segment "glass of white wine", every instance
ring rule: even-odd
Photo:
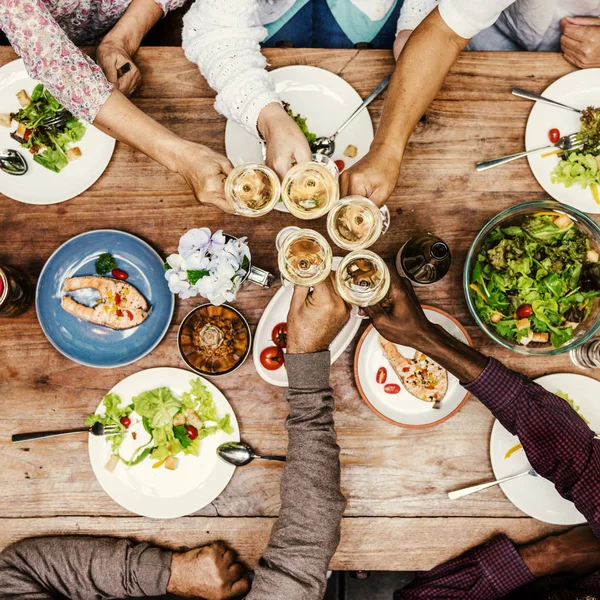
[[[281,193],[281,185],[277,174],[271,169],[265,165],[254,163],[246,163],[238,166],[232,170],[225,182],[225,195],[237,214],[249,217],[259,217],[271,211],[279,200]]]
[[[331,247],[325,238],[317,232],[309,229],[298,229],[290,231],[285,237],[278,237],[280,242],[278,248],[278,264],[283,279],[295,285],[306,286],[313,286],[323,281],[328,277],[332,267],[332,251]]]
[[[313,161],[299,163],[290,169],[283,180],[281,193],[284,204],[291,213],[298,218],[308,220],[318,218],[327,213],[339,198],[338,170],[334,163],[328,157],[313,155]]]
[[[368,248],[376,242],[388,229],[390,220],[389,210],[385,206],[380,209],[370,199],[357,195],[350,195],[338,201],[329,212],[327,220],[327,229],[330,236],[336,245],[347,250],[352,250]]]
[[[374,305],[381,301],[386,295],[390,286],[390,274],[387,266],[383,259],[372,251],[363,249],[353,251],[343,258],[336,271],[336,286],[339,294],[348,303],[359,308]]]

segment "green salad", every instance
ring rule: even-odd
[[[141,393],[133,398],[131,404],[122,406],[122,400],[117,394],[109,394],[103,398],[104,415],[92,414],[86,417],[85,424],[91,426],[97,422],[107,425],[116,425],[120,432],[110,437],[112,456],[106,466],[111,472],[120,461],[129,466],[137,465],[148,457],[156,461],[152,468],[164,466],[173,471],[177,466],[177,456],[181,454],[198,456],[201,440],[220,431],[230,434],[234,431],[230,421],[230,414],[219,417],[212,395],[199,378],[191,381],[191,389],[179,397],[169,388],[163,387]],[[138,447],[130,458],[124,458],[120,452],[122,443],[128,435],[138,436],[135,432],[136,421],[141,422],[150,439],[144,444]]]
[[[579,405],[575,404],[575,400],[569,397],[568,393],[559,390],[556,393],[557,396],[565,400],[571,407],[582,419],[588,426],[591,422],[586,419],[580,409]]]
[[[582,147],[571,151],[566,151],[562,153],[560,162],[555,168],[551,176],[552,183],[561,183],[568,187],[578,184],[584,189],[591,187],[592,193],[596,202],[600,203],[600,195],[598,191],[598,185],[600,185],[600,108],[589,107],[582,112],[579,136],[585,142]]]
[[[294,120],[306,138],[310,146],[316,139],[317,135],[310,131],[306,122],[306,118],[301,116],[300,114],[294,114],[293,111],[288,103],[284,102],[283,104],[284,108],[292,119]]]
[[[18,123],[17,130],[10,135],[33,155],[33,160],[48,169],[58,173],[72,161],[78,159],[81,155],[80,149],[72,144],[81,140],[86,132],[86,126],[68,111],[46,90],[42,84],[37,84],[30,97],[23,89],[17,95],[22,107],[19,111],[8,115],[0,115],[0,123],[10,128],[13,120]]]
[[[495,329],[502,338],[524,345],[549,343],[555,348],[559,348],[573,337],[576,329],[591,313],[595,298],[600,297],[600,269],[598,252],[591,247],[587,236],[567,215],[549,211],[525,216],[519,225],[494,229],[485,239],[472,271],[469,292],[483,321]]]

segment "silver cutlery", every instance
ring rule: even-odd
[[[28,166],[22,154],[15,150],[9,149],[0,150],[0,170],[10,175],[20,176],[25,174],[28,170]]]
[[[60,129],[72,118],[72,114],[66,109],[62,109],[62,110],[56,113],[45,118],[40,124],[42,126],[48,128],[55,128]]]
[[[222,444],[217,448],[217,452],[221,459],[235,466],[243,466],[249,464],[254,458],[265,460],[282,462],[286,462],[286,456],[263,456],[255,454],[252,448],[247,444],[243,442],[228,442],[223,444]]]
[[[550,99],[541,95],[516,87],[512,89],[512,94],[522,98],[569,110],[580,114],[582,111],[573,107]]]
[[[374,100],[380,93],[386,89],[390,81],[390,77],[387,75],[362,103],[331,136],[322,136],[313,141],[310,146],[313,153],[322,154],[331,158],[335,150],[335,139],[340,132],[354,120],[356,116]]]
[[[533,468],[527,470],[514,475],[505,477],[497,480],[476,485],[447,493],[450,499],[458,499],[477,492],[487,489],[496,485],[522,477],[527,476],[540,477]]]
[[[575,133],[560,138],[556,143],[551,145],[497,158],[476,163],[476,168],[477,172],[481,172],[507,163],[529,155],[547,150],[557,149],[564,150],[571,150],[582,147],[586,142],[579,137],[579,133]]]
[[[66,430],[59,430],[16,434],[12,436],[12,443],[23,442],[38,439],[80,433],[90,433],[96,436],[107,436],[119,434],[123,431],[118,425],[107,425],[97,422],[93,426],[89,427]]]

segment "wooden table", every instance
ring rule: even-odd
[[[135,364],[112,370],[93,370],[67,360],[53,348],[42,333],[33,308],[17,319],[0,319],[0,547],[25,536],[62,533],[109,534],[159,542],[171,547],[190,546],[221,538],[233,544],[250,565],[259,557],[278,512],[280,466],[258,462],[238,470],[222,495],[197,515],[161,523],[132,515],[113,502],[99,486],[90,468],[85,436],[11,446],[10,435],[17,431],[76,427],[115,383],[138,370],[160,366],[184,367],[176,348],[177,325],[198,300],[177,301],[174,320],[164,340],[151,354]],[[473,397],[458,415],[434,429],[408,430],[387,423],[375,416],[359,397],[353,378],[353,357],[358,336],[333,368],[332,379],[337,399],[336,423],[342,454],[342,486],[348,501],[341,544],[332,564],[333,569],[426,570],[501,531],[521,542],[558,529],[532,520],[515,508],[497,488],[456,501],[449,501],[446,491],[492,478],[488,449],[493,416]],[[418,232],[435,231],[450,244],[454,258],[451,273],[438,285],[417,291],[422,301],[447,310],[465,325],[477,348],[534,377],[553,372],[576,371],[567,356],[539,359],[522,357],[497,347],[474,323],[465,303],[461,279],[465,255],[476,233],[495,213],[516,203],[546,198],[524,160],[477,175],[474,160],[522,150],[529,103],[510,95],[512,85],[540,92],[553,80],[573,70],[557,53],[464,53],[453,69],[445,85],[412,138],[395,195],[387,202],[392,214],[392,229],[374,248],[388,259],[393,257],[404,239]],[[98,182],[78,198],[53,206],[28,206],[0,196],[0,261],[22,267],[35,279],[52,251],[73,236],[92,229],[116,228],[140,235],[164,255],[175,251],[180,235],[190,227],[205,226],[248,237],[256,265],[276,271],[275,232],[294,221],[289,215],[274,212],[259,221],[232,217],[198,206],[182,180],[119,142],[110,165]],[[134,102],[176,133],[224,152],[224,119],[213,110],[213,93],[179,48],[143,48],[136,57],[145,81]],[[239,419],[243,438],[261,452],[277,454],[285,453],[284,419],[288,411],[280,390],[261,381],[250,359],[235,375],[215,381],[230,401]],[[391,52],[276,49],[265,52],[272,67],[306,63],[328,69],[346,79],[364,97],[393,67]],[[247,287],[235,302],[254,328],[275,290]],[[377,124],[382,108],[381,98],[368,108]],[[15,58],[10,49],[1,49],[0,65]],[[323,219],[312,224],[325,233]]]

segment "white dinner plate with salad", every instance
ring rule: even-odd
[[[413,428],[433,427],[449,419],[461,409],[468,399],[469,394],[451,373],[447,373],[448,381],[447,390],[438,408],[433,408],[433,403],[421,400],[409,393],[393,369],[379,344],[379,332],[371,325],[363,335],[357,346],[354,364],[355,379],[360,395],[371,410],[385,421],[402,427]],[[424,306],[425,314],[430,321],[440,325],[454,337],[471,346],[471,340],[462,325],[447,313],[437,308]],[[411,360],[415,354],[415,349],[407,346],[396,345],[402,356]]]
[[[350,84],[334,73],[314,66],[296,65],[276,69],[271,72],[277,92],[293,113],[305,119],[307,129],[318,137],[333,134],[362,102],[362,98]],[[368,110],[364,110],[336,137],[333,161],[343,161],[343,167],[348,168],[365,155],[368,151],[374,136],[372,123]],[[226,154],[234,166],[247,162],[264,163],[261,145],[257,139],[236,123],[228,121],[226,126],[225,137]],[[358,150],[355,157],[347,157],[344,153],[350,144]],[[281,201],[275,208],[288,212]]]
[[[24,175],[16,176],[0,171],[0,193],[23,203],[41,205],[54,204],[68,200],[82,193],[95,183],[105,170],[112,156],[115,144],[115,140],[91,125],[81,121],[86,130],[80,141],[69,143],[68,148],[78,147],[81,153],[79,158],[70,162],[59,172],[52,171],[33,160],[33,155],[17,141],[9,135],[17,129],[17,123],[13,120],[10,127],[0,126],[1,148],[12,149],[20,152],[27,162],[28,170]],[[0,113],[17,113],[21,107],[17,95],[21,90],[25,90],[30,96],[38,83],[27,74],[22,60],[16,60],[0,67]]]
[[[113,387],[94,413],[105,416],[107,423],[121,422],[122,435],[116,438],[89,436],[89,452],[92,468],[100,484],[109,496],[124,508],[139,515],[154,518],[174,518],[191,514],[201,509],[217,498],[229,483],[235,468],[218,457],[216,450],[221,443],[240,440],[239,429],[235,414],[224,395],[210,382],[189,371],[175,368],[153,368],[138,372],[126,378]],[[134,404],[134,411],[123,414],[123,408]],[[183,413],[186,423],[178,424],[177,420]],[[187,413],[191,408],[196,416]],[[124,461],[138,464],[128,465]]]
[[[600,205],[595,200],[589,186],[585,189],[576,183],[567,188],[563,183],[552,183],[551,177],[554,170],[562,160],[557,154],[543,157],[543,153],[537,153],[527,157],[534,176],[547,193],[560,202],[574,207],[586,213],[600,214]],[[536,102],[531,112],[527,123],[525,141],[527,150],[550,145],[550,131],[556,128],[561,136],[580,132],[580,116],[575,112]],[[600,107],[600,69],[584,69],[567,74],[550,85],[542,94],[547,97],[578,109],[584,109],[589,106]]]
[[[574,525],[584,523],[586,518],[575,508],[573,503],[561,497],[551,482],[541,477],[525,476],[499,485],[505,495],[516,507],[529,516],[544,522],[560,525]],[[600,432],[600,382],[584,375],[565,373],[558,373],[541,377],[534,380],[547,390],[553,393],[566,396],[582,417],[589,422],[590,428],[597,433]],[[525,471],[531,467],[518,438],[507,431],[498,420],[494,422],[490,442],[490,454],[493,471],[497,479],[513,475]]]

